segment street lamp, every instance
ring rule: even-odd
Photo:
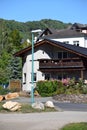
[[[32,80],[31,93],[31,99],[32,101],[30,102],[34,103],[34,33],[38,33],[42,31],[39,29],[37,30],[33,30],[31,31],[32,35]]]

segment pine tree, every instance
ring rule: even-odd
[[[10,74],[9,72],[9,78],[12,79],[21,79],[22,75],[21,74],[22,69],[21,62],[20,58],[16,57],[12,57],[9,63],[9,67],[8,67],[10,71],[9,70]]]

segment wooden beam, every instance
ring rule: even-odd
[[[81,78],[83,81],[83,70],[81,70]]]

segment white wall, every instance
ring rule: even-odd
[[[79,37],[75,38],[65,38],[53,39],[52,40],[63,42],[68,41],[70,42],[68,43],[73,45],[73,41],[79,41],[79,46],[83,47],[87,47],[87,39],[86,39],[83,37]]]
[[[42,48],[36,48],[38,49],[34,51],[34,74],[35,72],[37,76],[35,77],[37,77],[37,81],[40,80],[44,80],[44,76],[43,76],[42,72],[41,72],[37,69],[39,69],[39,63],[38,59],[42,59],[47,58],[49,59],[50,58],[48,54],[44,51],[44,47],[40,47]],[[23,66],[23,76],[25,72],[26,74],[26,84],[23,84],[23,90],[30,91],[31,91],[31,88],[32,84],[31,79],[32,65],[32,56],[31,54],[27,55],[26,60],[26,61]],[[24,80],[24,75],[23,77],[23,82]]]

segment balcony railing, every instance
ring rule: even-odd
[[[80,68],[84,67],[83,62],[81,59],[77,58],[69,58],[65,59],[39,59],[39,69],[48,69],[46,68],[50,69],[51,67],[51,69],[55,68],[59,69],[57,68]]]

